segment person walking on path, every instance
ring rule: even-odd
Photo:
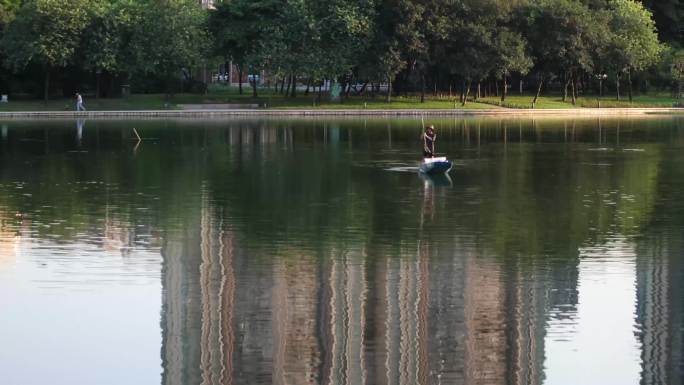
[[[83,105],[83,99],[80,93],[76,93],[76,111],[86,111],[85,107]]]

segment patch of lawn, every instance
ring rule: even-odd
[[[600,101],[600,108],[646,108],[659,107],[664,108],[677,107],[678,102],[677,99],[664,95],[639,95],[633,97],[633,101],[631,103],[625,96],[618,101],[615,97],[587,97],[579,98],[577,102],[578,106],[595,108],[599,106]]]
[[[564,103],[561,96],[540,96],[535,107],[538,109],[556,109],[579,108],[595,108],[599,107],[599,101],[601,108],[649,108],[672,107],[677,106],[677,100],[668,95],[652,94],[654,95],[642,95],[634,96],[633,100],[630,104],[629,99],[623,98],[618,102],[614,97],[608,96],[600,97],[588,95],[577,98],[576,105],[572,104],[570,98]],[[502,107],[511,108],[531,108],[534,95],[509,95],[501,105]],[[499,105],[500,101],[500,97],[489,97],[480,99],[481,102],[495,105]]]
[[[532,102],[534,99],[534,95],[508,95],[505,101],[501,103],[500,97],[492,96],[480,99],[480,102],[500,106],[507,108],[524,109],[528,109],[532,108]],[[576,107],[569,103],[563,102],[561,97],[545,96],[547,97],[541,96],[537,101],[535,108],[540,109],[553,109],[572,108]]]
[[[509,95],[502,104],[499,97],[493,96],[481,98],[476,102],[471,100],[463,107],[456,97],[437,97],[429,95],[422,104],[418,95],[393,97],[391,103],[387,103],[383,95],[372,96],[368,95],[345,98],[342,102],[331,102],[324,93],[319,102],[317,93],[312,91],[308,95],[299,89],[296,97],[286,97],[270,88],[259,88],[258,98],[253,98],[251,87],[245,86],[241,95],[236,87],[229,87],[221,85],[211,85],[206,94],[177,94],[170,96],[163,94],[135,94],[125,98],[88,98],[84,100],[86,109],[94,111],[131,110],[152,110],[179,109],[181,104],[254,104],[271,109],[415,109],[496,109],[500,108],[527,109],[532,107],[533,95]],[[75,100],[66,98],[50,100],[46,105],[40,100],[18,100],[10,98],[10,103],[0,103],[0,111],[75,111]],[[668,95],[636,95],[632,103],[627,100],[616,101],[613,97],[600,98],[601,108],[658,107],[674,107],[678,101]],[[588,107],[598,107],[599,97],[583,96],[577,99],[577,105],[572,105],[571,101],[563,102],[561,96],[549,95],[539,97],[535,109],[564,109]]]
[[[174,103],[167,103],[165,95],[151,94],[139,94],[124,98],[114,98],[84,99],[84,105],[87,110],[99,111],[106,110],[155,110],[170,109],[174,108]],[[75,111],[76,107],[75,100],[66,98],[58,99],[50,99],[46,105],[42,100],[14,100],[10,98],[9,103],[0,103],[0,111]]]

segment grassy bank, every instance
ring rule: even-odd
[[[642,95],[634,96],[632,103],[625,97],[618,101],[615,97],[584,96],[577,98],[575,106],[569,99],[564,102],[561,96],[543,96],[539,98],[534,108],[545,109],[584,108],[669,108],[677,106],[680,103],[684,103],[684,100],[678,100],[667,95],[652,94],[654,95]],[[501,103],[499,97],[489,97],[480,99],[480,102],[492,105],[501,106],[507,108],[532,108],[533,95],[513,95],[507,97],[506,101]]]
[[[303,109],[461,109],[532,108],[533,95],[510,95],[502,104],[499,97],[489,97],[474,101],[470,101],[464,106],[454,97],[428,95],[425,101],[421,103],[419,96],[408,96],[394,97],[391,103],[386,102],[384,96],[353,96],[341,102],[331,102],[323,95],[320,101],[313,92],[307,95],[301,90],[296,97],[286,97],[269,89],[260,89],[258,98],[253,98],[249,87],[245,87],[243,94],[239,94],[237,88],[214,86],[205,94],[178,94],[170,96],[162,94],[137,94],[124,98],[85,98],[85,105],[88,110],[110,111],[115,110],[149,110],[180,109],[182,104],[257,104],[263,108]],[[579,97],[575,106],[569,101],[563,102],[560,96],[541,96],[534,108],[541,109],[600,108],[627,108],[672,107],[682,102],[667,95],[636,95],[632,103],[625,99],[618,101],[613,97],[605,97],[601,98],[589,96]],[[10,98],[10,102],[0,104],[0,111],[71,111],[75,109],[75,101],[71,99],[53,99],[46,104],[40,100],[14,100]]]

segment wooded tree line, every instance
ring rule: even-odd
[[[89,78],[99,95],[101,84],[130,83],[135,91],[177,90],[181,78],[191,79],[192,68],[217,61],[232,61],[242,73],[259,74],[265,71],[277,91],[294,97],[297,83],[319,94],[324,80],[335,80],[342,88],[342,96],[384,93],[388,101],[397,94],[438,92],[460,94],[461,103],[487,95],[497,95],[504,101],[513,81],[538,95],[545,90],[559,91],[573,102],[579,93],[603,93],[606,87],[618,97],[625,92],[631,99],[633,86],[676,90],[684,81],[684,55],[679,47],[684,41],[684,3],[680,0],[351,0],[218,0],[212,10],[203,10],[196,0],[0,0],[1,50],[5,66],[12,71],[0,78],[0,88],[16,88],[16,79],[42,77],[44,98],[49,96],[51,76]],[[252,94],[258,95],[257,81],[252,81]]]
[[[23,91],[39,74],[43,81],[43,96],[47,100],[51,88],[50,79],[57,74],[62,83],[63,93],[69,95],[87,79],[94,78],[95,94],[100,95],[101,78],[120,84],[132,84],[134,88],[156,83],[156,89],[169,89],[172,82],[176,83],[180,73],[200,63],[210,51],[211,39],[206,28],[207,13],[195,1],[187,0],[0,0],[2,31],[0,42],[2,61],[11,72],[5,72],[0,80],[0,89],[13,91],[17,88]]]

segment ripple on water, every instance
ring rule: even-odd
[[[394,166],[392,167],[384,169],[387,171],[396,172],[398,172],[417,173],[419,171],[419,167],[417,166]]]

